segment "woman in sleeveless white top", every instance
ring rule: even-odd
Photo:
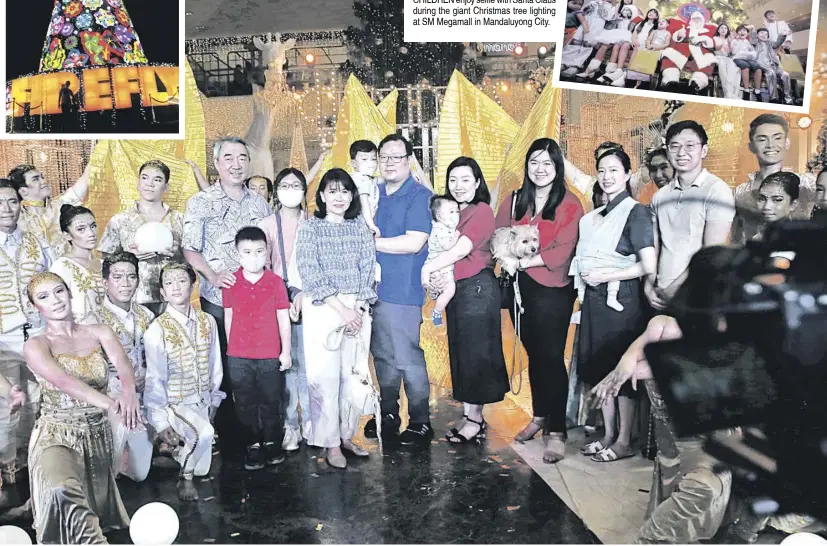
[[[71,304],[75,322],[79,324],[91,324],[97,322],[95,313],[103,301],[105,292],[101,274],[101,262],[94,254],[97,243],[97,224],[94,214],[88,208],[65,205],[61,208],[60,221],[61,229],[69,244],[67,253],[52,264],[49,270],[60,276],[66,282],[71,294]]]

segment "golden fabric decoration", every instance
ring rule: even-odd
[[[369,140],[377,144],[386,136],[396,131],[396,127],[388,122],[387,118],[390,114],[385,115],[379,110],[356,77],[352,74],[347,81],[338,114],[333,146],[323,163],[318,176],[313,180],[308,182],[308,203],[311,210],[315,209],[315,193],[322,175],[330,169],[336,167],[351,171],[349,149],[351,144],[357,140]],[[392,93],[386,99],[385,108],[392,110],[395,119],[396,96]],[[394,98],[388,99],[392,94]]]
[[[291,146],[289,166],[297,169],[304,173],[308,172],[308,166],[301,120],[297,116],[294,123],[295,127],[293,133],[293,137]]]
[[[508,147],[519,133],[520,127],[505,111],[462,75],[459,71],[455,70],[446,89],[440,113],[439,133],[436,146],[437,167],[434,177],[434,185],[437,193],[442,193],[445,189],[445,178],[448,165],[459,156],[472,157],[479,163],[489,188],[494,187]]]
[[[378,109],[390,126],[395,127],[396,125],[396,116],[398,97],[399,94],[398,89],[394,89],[384,97],[377,106]]]
[[[562,98],[562,91],[547,85],[531,110],[529,114],[509,148],[505,160],[499,173],[499,185],[492,190],[492,207],[498,208],[500,204],[509,194],[522,186],[524,175],[525,154],[535,139],[550,138],[559,142]]]
[[[138,170],[142,164],[151,159],[160,160],[167,164],[171,172],[169,190],[163,199],[170,207],[181,211],[185,209],[187,199],[199,190],[190,166],[183,161],[190,158],[206,171],[206,150],[204,114],[198,89],[190,66],[187,62],[185,72],[185,96],[186,104],[184,140],[100,140],[92,151],[90,162],[90,188],[86,206],[95,212],[97,223],[102,229],[114,214],[133,205],[139,196],[137,190]]]

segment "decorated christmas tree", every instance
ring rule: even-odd
[[[446,85],[452,72],[461,62],[463,47],[462,43],[406,43],[403,39],[403,12],[404,0],[368,0],[353,2],[354,13],[362,22],[361,27],[349,27],[345,33],[354,55],[340,67],[345,74],[352,73],[363,82],[369,82],[379,86],[400,85],[417,83],[424,79],[434,85]]]
[[[706,22],[712,24],[718,24],[726,22],[729,26],[733,27],[746,21],[747,17],[742,0],[705,0],[694,3],[688,3],[684,0],[652,0],[646,5],[635,3],[642,9],[657,9],[662,17],[681,17],[687,20],[693,11],[701,10],[707,18]]]
[[[807,168],[808,172],[816,172],[821,170],[827,168],[827,123],[822,125],[817,136],[817,150],[816,152],[807,163]]]
[[[148,62],[130,17],[122,0],[55,0],[51,21],[46,38],[39,68],[40,72],[70,69],[80,69],[127,64],[139,64]]]

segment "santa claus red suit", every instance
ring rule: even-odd
[[[672,45],[663,51],[661,65],[661,83],[663,87],[667,88],[679,81],[681,71],[689,60],[694,61],[696,68],[690,79],[690,88],[695,92],[699,92],[708,86],[713,67],[716,62],[713,37],[715,32],[715,25],[705,25],[704,15],[700,12],[694,12],[687,23],[677,19],[671,19],[668,27],[672,40]]]

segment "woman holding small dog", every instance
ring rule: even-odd
[[[545,444],[544,462],[554,464],[564,458],[566,437],[566,408],[568,396],[568,377],[564,359],[565,345],[575,297],[568,271],[578,239],[578,224],[584,212],[578,198],[567,189],[564,177],[564,157],[555,140],[544,138],[533,142],[526,153],[524,182],[521,188],[501,203],[497,217],[497,227],[517,229],[521,226],[535,226],[539,235],[538,247],[525,249],[530,257],[519,258],[517,280],[524,311],[520,316],[520,339],[527,353],[534,418],[515,438],[519,442],[528,441],[542,430]]]
[[[447,197],[459,203],[460,219],[456,229],[460,235],[456,243],[425,263],[422,270],[422,284],[428,291],[441,292],[447,279],[440,271],[454,264],[455,293],[447,307],[447,330],[450,364],[454,398],[464,404],[463,425],[449,431],[445,437],[452,443],[478,442],[486,437],[487,425],[483,417],[484,405],[502,401],[509,386],[502,345],[500,301],[500,288],[494,273],[490,242],[495,230],[495,217],[490,205],[490,194],[478,163],[472,158],[458,157],[447,168]]]
[[[656,268],[656,255],[652,220],[647,208],[633,199],[627,189],[632,170],[629,156],[619,148],[603,152],[597,160],[598,182],[609,203],[585,215],[580,221],[580,238],[570,272],[573,277],[582,306],[578,345],[578,374],[587,385],[596,385],[611,372],[628,347],[646,328],[647,316],[642,279],[648,275],[654,275]],[[632,456],[631,439],[636,392],[628,382],[621,391],[618,401],[619,420],[613,398],[601,407],[605,426],[604,437],[583,447],[580,452],[596,462],[611,462]]]

